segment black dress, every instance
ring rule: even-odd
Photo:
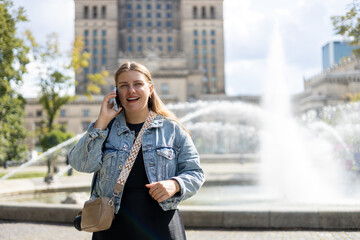
[[[185,240],[186,238],[185,231],[179,211],[175,210],[164,211],[159,205],[157,201],[152,198],[149,193],[149,189],[144,186],[149,183],[146,173],[143,159],[142,148],[141,148],[131,171],[125,185],[119,212],[117,213],[110,229],[103,231],[93,233],[93,240],[109,240],[113,239],[130,240]],[[137,134],[141,130],[142,124],[128,124],[128,127]]]

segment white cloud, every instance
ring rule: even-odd
[[[24,23],[20,23],[20,31],[23,31],[25,29],[29,29],[34,33],[35,39],[39,42],[45,42],[48,34],[55,32],[61,37],[60,47],[63,51],[67,51],[71,48],[71,44],[74,38],[74,0],[53,0],[49,1],[41,0],[14,0],[15,7],[23,6],[25,8],[29,21]]]
[[[299,0],[297,3],[298,6],[302,6],[306,3],[302,0]]]
[[[259,46],[263,41],[263,30],[262,23],[264,16],[264,14],[250,9],[251,5],[251,1],[247,0],[242,1],[232,0],[224,0],[224,21],[225,55],[227,60],[255,58],[261,57],[263,48],[259,48]]]
[[[224,27],[227,32],[232,35],[236,38],[244,38],[248,39],[253,37],[259,30],[258,26],[259,26],[261,22],[264,17],[264,14],[250,9],[251,5],[251,1],[249,0],[237,1],[239,0],[224,0]]]
[[[262,87],[262,77],[258,77],[260,72],[261,73],[265,72],[266,68],[266,64],[265,60],[251,59],[253,60],[246,60],[230,61],[225,64],[225,71],[227,76],[226,81],[226,90],[227,94],[232,95],[238,95],[239,93],[243,95],[255,95],[259,93],[259,91]]]

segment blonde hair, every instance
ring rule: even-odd
[[[156,92],[154,87],[153,91],[148,100],[148,107],[154,112],[158,114],[166,117],[174,121],[175,121],[186,130],[182,125],[178,119],[175,114],[168,109],[167,108],[161,99]],[[116,70],[115,75],[115,85],[117,85],[117,80],[120,74],[127,71],[136,71],[142,73],[147,78],[148,82],[152,85],[154,85],[152,79],[150,72],[145,66],[136,62],[126,62],[123,64]]]

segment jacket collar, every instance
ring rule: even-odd
[[[123,109],[114,121],[115,127],[116,125],[117,134],[120,135],[125,132],[130,131],[126,124],[125,113],[125,112]],[[148,129],[154,128],[158,128],[163,126],[164,117],[160,115],[157,115],[151,124]]]

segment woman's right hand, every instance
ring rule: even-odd
[[[118,112],[113,109],[112,110],[113,106],[114,105],[109,103],[110,99],[116,97],[117,94],[116,91],[112,91],[105,96],[101,106],[100,113],[93,127],[95,128],[99,128],[103,130],[105,130],[108,125],[112,119],[116,117],[120,112],[122,109],[122,107],[119,107],[119,111]]]

